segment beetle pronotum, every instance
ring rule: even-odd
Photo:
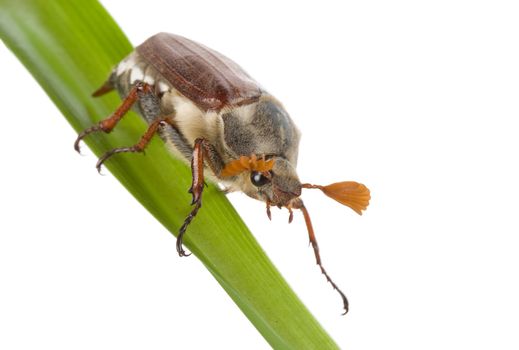
[[[110,132],[134,104],[149,126],[139,142],[132,146],[113,149],[105,153],[97,163],[97,170],[112,155],[123,152],[142,152],[154,134],[158,134],[175,154],[190,164],[192,172],[192,185],[189,191],[192,195],[192,209],[179,230],[176,247],[179,256],[187,256],[182,245],[182,239],[189,224],[201,207],[205,173],[214,181],[224,184],[230,191],[241,191],[251,197],[265,202],[269,219],[271,206],[284,207],[290,211],[289,222],[293,219],[292,209],[299,209],[303,214],[317,264],[328,281],[341,296],[345,313],[349,310],[347,298],[330,277],[322,265],[318,246],[309,214],[300,197],[302,189],[320,189],[328,196],[349,207],[359,214],[366,209],[370,199],[370,192],[364,185],[350,181],[336,183],[326,186],[314,185],[300,182],[296,170],[300,133],[280,102],[267,92],[236,63],[219,53],[202,45],[180,36],[164,33],[160,33],[148,39],[114,68],[106,83],[92,95],[99,96],[116,89],[124,100],[117,110],[109,117],[80,133],[74,145],[78,152],[81,139],[94,132]]]

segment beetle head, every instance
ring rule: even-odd
[[[266,173],[256,171],[252,171],[250,177],[250,181],[253,187],[255,193],[248,195],[264,201],[268,203],[279,207],[288,206],[294,198],[298,198],[301,194],[302,186],[297,175],[295,168],[285,158],[275,157],[272,169]]]
[[[300,197],[302,186],[299,180],[295,169],[290,162],[283,158],[274,156],[267,159],[263,158],[259,159],[254,155],[250,157],[242,156],[237,160],[228,163],[220,175],[224,177],[234,176],[234,184],[236,188],[253,198],[264,201],[268,203],[279,207],[286,206],[295,198]]]

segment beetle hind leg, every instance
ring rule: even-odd
[[[144,152],[145,148],[149,143],[154,135],[158,130],[161,125],[168,124],[172,125],[172,121],[168,116],[163,118],[159,118],[152,122],[148,127],[148,128],[139,141],[139,142],[132,146],[126,147],[121,147],[112,149],[103,154],[98,160],[96,167],[99,173],[101,171],[101,167],[105,161],[113,155],[119,153],[124,153],[128,152],[133,153],[139,153]]]
[[[110,78],[104,84],[93,93],[92,94],[93,97],[98,97],[103,95],[109,92],[114,90],[114,86]]]
[[[80,152],[79,144],[84,138],[90,134],[101,131],[105,133],[110,133],[131,108],[140,97],[143,92],[147,93],[152,90],[151,86],[145,83],[139,82],[133,86],[126,97],[121,104],[112,115],[96,124],[80,132],[74,143],[74,149],[78,152]],[[109,83],[105,83],[101,88],[94,92],[94,96],[99,96],[111,90],[111,86]]]

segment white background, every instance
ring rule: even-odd
[[[230,196],[260,242],[291,285],[343,349],[519,349],[519,268],[518,178],[519,13],[513,1],[385,1],[297,3],[224,1],[149,1],[105,1],[106,6],[135,45],[160,30],[181,34],[217,49],[239,63],[283,102],[303,133],[298,171],[303,181],[325,184],[340,180],[358,180],[371,187],[373,203],[362,217],[315,192],[303,193],[317,232],[325,267],[350,298],[351,312],[340,317],[340,301],[316,268],[302,221],[299,217],[289,226],[285,212],[273,211],[274,222],[267,221],[262,204],[237,193]],[[254,349],[269,347],[195,257],[179,259],[175,251],[175,240],[110,175],[98,176],[93,155],[79,156],[71,148],[76,135],[36,83],[5,47],[0,46],[1,106],[0,175],[0,349],[200,349],[205,348]]]

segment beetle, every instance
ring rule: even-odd
[[[369,204],[370,192],[363,184],[351,181],[340,182],[325,186],[301,183],[296,171],[300,133],[293,121],[280,102],[256,82],[237,64],[223,55],[203,45],[178,35],[160,32],[146,40],[117,65],[113,69],[108,79],[93,95],[97,97],[116,89],[123,101],[112,115],[80,133],[73,145],[78,152],[80,141],[90,134],[96,132],[110,133],[128,111],[134,106],[149,126],[138,143],[132,146],[112,149],[100,157],[96,165],[98,172],[106,160],[118,152],[142,152],[155,134],[159,135],[171,151],[190,165],[192,172],[192,185],[189,191],[192,195],[192,209],[179,230],[176,245],[179,256],[190,255],[183,250],[182,240],[188,226],[201,208],[205,175],[215,182],[223,184],[229,191],[241,191],[251,197],[265,202],[267,214],[271,219],[271,206],[288,208],[290,223],[293,218],[293,209],[300,209],[303,215],[317,264],[327,280],[340,295],[343,301],[344,313],[348,311],[348,301],[345,295],[333,281],[322,265],[317,242],[309,214],[300,196],[303,189],[319,189],[331,198],[361,214]]]

